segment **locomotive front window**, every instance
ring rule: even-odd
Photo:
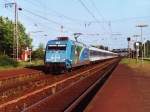
[[[49,45],[47,49],[50,50],[66,50],[66,46],[64,45]]]

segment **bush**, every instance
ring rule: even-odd
[[[12,59],[5,55],[0,55],[0,66],[5,66],[3,67],[8,66],[16,67],[20,64],[18,62]]]
[[[37,50],[32,52],[32,59],[35,60],[43,59],[44,57],[44,53],[43,49],[37,49]]]
[[[32,59],[35,60],[40,60],[38,59],[43,60],[44,56],[44,45],[41,43],[40,43],[38,48],[34,51],[32,53]]]

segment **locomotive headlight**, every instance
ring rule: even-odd
[[[61,59],[61,61],[65,61],[67,59]]]

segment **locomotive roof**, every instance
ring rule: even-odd
[[[87,45],[83,43],[78,41],[74,41],[69,39],[65,40],[67,39],[57,39],[53,40],[49,40],[47,44],[56,44],[56,42],[61,42],[58,44],[66,44],[68,42],[73,42],[75,44],[86,46],[87,46]]]

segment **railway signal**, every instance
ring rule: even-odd
[[[130,52],[131,54],[130,49],[130,44],[131,38],[129,37],[127,38],[128,44],[128,55],[129,59],[131,55]]]

